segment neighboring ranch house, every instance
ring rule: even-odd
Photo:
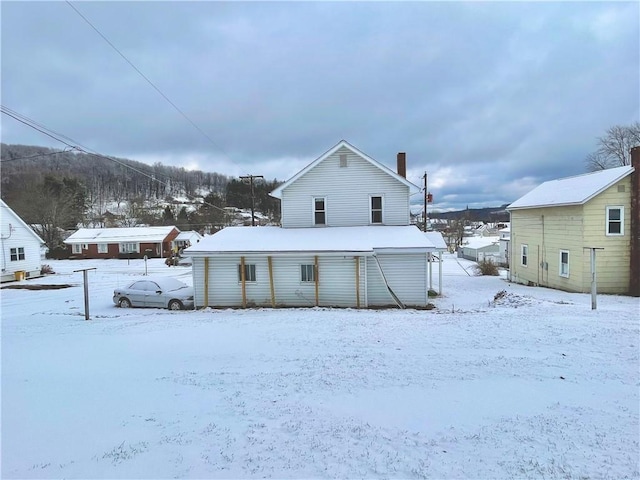
[[[158,226],[153,227],[103,228],[82,228],[70,236],[63,242],[71,248],[71,258],[93,259],[104,258],[141,258],[145,255],[149,258],[163,258],[171,255],[173,243],[180,232],[175,226]]]
[[[1,264],[1,281],[4,282],[40,276],[42,267],[42,252],[46,244],[4,201],[0,200],[0,238],[2,251]]]
[[[428,302],[428,254],[445,250],[410,223],[409,199],[412,193],[418,193],[421,189],[405,179],[406,166],[404,153],[398,155],[399,174],[365,155],[346,141],[342,141],[272,192],[272,196],[281,200],[282,227],[227,227],[186,250],[184,254],[192,256],[196,307],[275,306],[328,306],[361,308],[391,306],[425,307]]]
[[[596,248],[596,276],[598,293],[627,294],[637,290],[640,263],[638,248],[640,237],[638,230],[638,198],[640,194],[637,155],[634,163],[635,167],[623,166],[572,177],[545,182],[507,207],[511,214],[510,253],[510,276],[512,280],[521,283],[544,286],[567,291],[587,293],[591,288],[591,248]]]

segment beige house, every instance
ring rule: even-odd
[[[596,247],[596,275],[598,292],[614,294],[637,294],[638,260],[638,212],[639,178],[637,156],[635,155],[634,166],[624,166],[566,178],[545,182],[507,207],[511,214],[510,275],[512,281],[575,292],[588,293],[591,288],[591,249]]]

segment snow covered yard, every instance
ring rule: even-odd
[[[24,282],[20,285],[71,284],[59,290],[2,289],[2,478],[544,478],[639,478],[639,328],[640,306],[637,298],[598,296],[598,311],[590,310],[590,296],[509,284],[502,278],[468,276],[473,263],[447,256],[444,262],[444,297],[433,300],[438,309],[428,311],[311,309],[170,311],[155,309],[117,309],[111,302],[112,289],[145,270],[143,261],[68,261],[50,262],[57,274]],[[167,267],[159,260],[149,260],[149,273],[171,275],[191,284],[191,267]],[[91,321],[84,321],[82,275],[72,271],[89,267]]]

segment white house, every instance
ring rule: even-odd
[[[45,245],[44,241],[4,202],[0,199],[0,236],[2,252],[1,263],[1,281],[3,282],[33,277],[41,275],[41,252]]]
[[[419,187],[405,179],[406,166],[404,154],[398,154],[399,174],[377,162],[345,141],[341,141],[270,194],[281,201],[282,227],[230,227],[202,240],[185,251],[193,260],[195,302],[198,307],[254,306],[332,306],[361,308],[391,306],[425,307],[428,302],[428,254],[445,250],[410,223],[409,195],[419,192]]]
[[[464,258],[475,261],[479,261],[488,260],[498,262],[500,249],[498,236],[473,236],[471,237],[465,237],[461,246],[461,256]]]
[[[201,234],[196,231],[190,230],[192,231],[180,231],[177,237],[173,241],[173,246],[179,249],[187,248],[188,246],[193,245],[197,243],[204,238]]]

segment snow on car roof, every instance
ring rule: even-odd
[[[174,278],[170,277],[142,277],[136,279],[129,284],[130,285],[138,281],[151,281],[156,283],[164,290],[170,291],[179,289],[189,286],[184,283]]]

